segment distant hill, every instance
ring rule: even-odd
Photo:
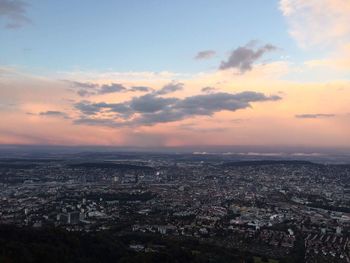
[[[128,164],[123,164],[108,162],[83,162],[85,163],[80,163],[70,164],[69,167],[74,168],[80,168],[105,169],[110,169],[129,170],[145,170],[152,171],[155,169],[154,168],[147,166],[136,165]]]
[[[231,162],[227,162],[222,164],[223,167],[230,167],[249,166],[256,166],[275,165],[320,165],[322,164],[317,164],[309,161],[293,160],[258,160],[256,161],[247,161]]]
[[[38,167],[38,165],[34,163],[0,163],[0,168],[5,169],[33,169],[37,167]]]

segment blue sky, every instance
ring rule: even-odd
[[[282,49],[271,56],[269,60],[284,55],[292,56],[296,61],[302,52],[298,52],[295,42],[291,41],[286,28],[286,22],[278,9],[277,1],[271,0],[230,1],[226,0],[216,1],[207,0],[183,1],[166,1],[160,0],[142,1],[138,0],[118,1],[87,1],[75,1],[67,0],[56,1],[31,0],[27,9],[27,17],[31,19],[31,24],[15,30],[0,30],[1,45],[0,54],[1,64],[19,66],[32,71],[46,71],[50,72],[76,70],[155,71],[166,71],[191,73],[212,70],[234,48],[253,40],[272,43]],[[216,51],[217,55],[213,60],[199,62],[192,59],[198,51],[211,49]]]

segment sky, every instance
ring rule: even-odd
[[[161,147],[176,147],[196,145],[223,145],[329,147],[350,148],[350,0],[249,0],[245,1],[179,0],[127,0],[82,1],[72,0],[0,0],[0,144],[53,145],[87,145]]]

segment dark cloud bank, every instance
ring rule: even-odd
[[[99,125],[114,127],[152,125],[183,120],[191,117],[202,116],[211,116],[216,113],[222,111],[235,111],[251,107],[251,103],[255,102],[274,101],[280,100],[282,98],[276,95],[268,96],[262,93],[247,91],[235,94],[220,92],[196,95],[183,98],[169,97],[162,97],[161,95],[167,94],[183,89],[182,83],[170,83],[159,90],[141,96],[135,97],[127,101],[120,103],[111,103],[101,102],[97,103],[91,102],[85,100],[75,104],[75,108],[81,113],[81,118],[75,121],[76,124]],[[115,117],[102,118],[99,116],[106,116],[106,115]]]

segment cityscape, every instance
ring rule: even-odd
[[[88,233],[104,233],[109,231],[121,238],[127,238],[126,248],[134,253],[149,254],[162,253],[167,248],[163,240],[195,240],[201,245],[210,245],[220,248],[244,253],[244,260],[263,258],[275,262],[288,262],[296,257],[304,262],[350,262],[350,164],[328,163],[305,160],[287,160],[273,158],[262,160],[252,154],[249,158],[233,154],[179,153],[139,153],[131,152],[113,153],[86,153],[30,157],[1,157],[0,162],[0,194],[1,202],[0,224],[38,229],[59,228],[69,232]],[[215,261],[218,255],[209,253],[208,258]]]
[[[350,263],[350,0],[73,0],[0,0],[0,263]]]

